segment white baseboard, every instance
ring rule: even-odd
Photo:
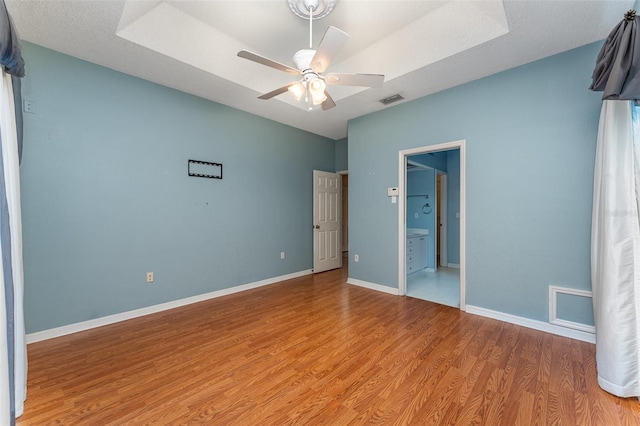
[[[540,321],[517,316],[501,312],[470,305],[467,304],[465,311],[469,313],[478,315],[537,330],[590,343],[595,343],[595,335],[591,333],[567,328]]]
[[[460,264],[454,263],[449,263],[448,262],[447,267],[451,268],[460,269]]]
[[[387,286],[368,282],[352,278],[348,278],[346,282],[349,284],[358,286],[394,295],[398,295],[399,293],[397,288]]]
[[[171,309],[252,289],[299,277],[312,274],[312,270],[310,269],[293,273],[233,287],[186,298],[116,314],[90,320],[32,333],[26,335],[26,344],[33,343],[99,327],[123,321],[142,316],[160,312]]]

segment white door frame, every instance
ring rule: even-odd
[[[440,223],[437,224],[436,229],[437,235],[440,242],[440,263],[436,266],[436,270],[439,266],[448,267],[447,244],[447,173],[437,170],[436,173],[436,179],[439,174],[441,181],[440,187],[436,190],[440,192],[440,204],[436,206],[439,210],[440,216]],[[437,249],[436,251],[436,264],[437,262]],[[436,195],[436,201],[438,198]],[[437,179],[436,184],[437,186]]]
[[[461,140],[409,149],[399,151],[398,162],[399,201],[398,212],[398,289],[399,295],[406,295],[406,255],[405,251],[406,247],[406,164],[407,157],[414,155],[459,148],[460,152],[460,310],[466,311],[466,302],[465,298],[466,288],[466,140]]]
[[[340,236],[342,244],[342,249],[344,249],[346,239],[346,251],[349,251],[348,228],[348,213],[347,216],[347,221],[346,226],[347,224],[346,236],[344,228],[341,226]],[[344,176],[348,176],[348,170],[343,170],[335,172],[340,175],[342,180],[344,180]],[[345,208],[342,202],[342,197],[345,195],[341,193],[341,214]],[[348,212],[348,192],[347,194],[347,203],[346,212]],[[341,217],[341,221],[344,221],[346,219],[343,217]],[[348,191],[348,185],[346,190]],[[342,191],[342,185],[341,188]]]

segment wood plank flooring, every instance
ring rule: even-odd
[[[231,425],[279,425],[302,424],[345,425],[375,424],[396,425],[640,425],[640,405],[636,399],[620,399],[601,390],[596,383],[595,349],[593,345],[469,314],[447,307],[416,299],[393,296],[345,284],[346,271],[338,270],[288,281],[80,333],[29,345],[28,399],[18,425],[167,425],[190,424]]]

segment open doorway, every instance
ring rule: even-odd
[[[398,214],[399,294],[406,295],[465,309],[465,249],[464,245],[465,225],[465,140],[399,151],[399,209]]]

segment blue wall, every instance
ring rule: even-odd
[[[21,170],[24,237],[25,311],[27,332],[38,331],[170,301],[312,268],[312,169],[334,171],[334,141],[308,133],[26,43],[27,76],[23,84],[23,98],[35,102],[36,114],[25,114],[25,145]],[[188,158],[224,163],[223,181],[186,176]],[[145,283],[145,272],[155,272],[155,284]],[[280,260],[280,251],[286,251],[286,260]]]
[[[348,143],[347,138],[343,138],[335,141],[335,171],[339,172],[348,170]]]
[[[419,170],[407,172],[406,228],[428,229],[429,234],[427,238],[427,268],[435,268],[435,257],[436,249],[435,245],[436,225],[436,173],[435,169],[430,169],[426,170]],[[422,208],[428,203],[430,208]],[[418,218],[414,218],[417,214]]]
[[[548,321],[548,288],[550,284],[581,289],[590,289],[589,249],[594,156],[601,95],[589,91],[590,78],[601,42],[579,48],[379,112],[353,119],[349,124],[350,216],[359,219],[350,221],[350,251],[360,256],[359,263],[350,262],[349,277],[397,288],[398,255],[397,204],[389,203],[385,188],[398,185],[397,155],[399,150],[467,139],[467,177],[466,298],[467,304],[543,321]]]
[[[436,170],[427,170],[419,171],[415,169],[407,173],[406,228],[429,229],[428,244],[428,257],[427,268],[436,269],[436,223],[437,219],[436,212],[437,207],[436,188]],[[459,264],[460,238],[460,222],[456,215],[460,210],[460,156],[459,149],[440,151],[429,154],[421,154],[408,157],[409,161],[431,167],[443,172],[447,175],[447,261],[449,263]],[[431,213],[425,214],[422,208],[427,202],[431,208]],[[417,194],[428,195],[429,199],[411,196]],[[418,219],[414,217],[418,212]]]
[[[413,155],[407,158],[408,160],[421,165],[426,166],[437,169],[441,171],[447,172],[447,151],[440,151],[438,152],[430,153]]]
[[[447,151],[447,245],[447,262],[450,264],[460,264],[460,219],[456,215],[460,210],[460,149]]]

